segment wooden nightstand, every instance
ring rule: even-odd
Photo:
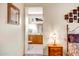
[[[48,55],[51,56],[63,56],[63,47],[59,45],[54,44],[56,45],[50,44],[48,46]]]

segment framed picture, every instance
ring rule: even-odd
[[[73,17],[73,13],[71,11],[69,14],[69,17]]]
[[[74,16],[74,20],[77,20],[77,16]]]
[[[79,17],[77,21],[79,24]]]
[[[7,19],[8,17],[7,23],[10,24],[18,25],[19,24],[20,16],[20,10],[15,6],[11,3],[8,3],[7,7],[8,7],[7,11],[8,9],[8,13],[6,14],[8,14]]]
[[[67,14],[64,16],[66,21],[67,19],[68,21],[69,17],[68,14]]]
[[[69,18],[69,23],[73,23],[73,18]]]
[[[77,14],[77,9],[73,9],[73,14]]]

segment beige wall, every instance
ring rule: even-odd
[[[63,47],[64,51],[64,56],[66,53],[67,48],[66,45],[67,45],[66,36],[67,32],[66,31],[66,21],[64,19],[64,15],[69,12],[73,9],[77,7],[78,5],[79,7],[79,4],[74,4],[76,3],[70,4],[65,3],[61,4],[63,3],[59,3],[45,4],[40,3],[42,4],[37,3],[39,4],[24,4],[27,6],[25,7],[30,6],[42,6],[44,9],[44,19],[45,21],[43,27],[44,25],[43,29],[44,35],[44,55],[48,55],[47,45],[49,40],[49,35],[55,31],[57,32],[58,37],[57,41],[58,40],[57,42],[61,44],[64,48]]]
[[[64,19],[64,15],[69,12],[73,9],[77,7],[78,5],[79,7],[79,4],[50,4],[46,5],[46,6],[44,10],[46,11],[44,12],[45,14],[44,13],[45,17],[44,17],[46,21],[47,19],[50,24],[51,29],[49,31],[48,28],[50,28],[46,26],[48,25],[44,25],[44,28],[47,28],[45,29],[44,30],[45,33],[44,33],[46,35],[45,32],[46,33],[49,32],[49,33],[46,37],[45,35],[45,37],[49,38],[47,37],[48,35],[49,37],[50,31],[52,33],[55,31],[53,30],[57,31],[58,37],[58,42],[59,40],[58,44],[59,42],[64,48],[63,47],[64,51],[64,56],[66,54],[67,46],[66,48],[67,42],[65,39],[66,39],[66,32],[67,34],[66,29],[66,21]],[[45,56],[47,54],[45,50]],[[75,24],[75,26],[77,25],[79,24]],[[46,38],[45,40],[47,41]],[[46,24],[47,24],[47,23],[46,22]],[[69,23],[69,25],[70,25],[70,24]],[[47,30],[47,31],[46,32],[46,30]]]
[[[19,55],[23,55],[24,51],[24,16],[23,12],[24,14],[23,8],[24,8],[23,4],[19,3],[20,4],[14,3],[14,5],[16,5],[20,10],[20,24],[18,25],[7,24],[7,4],[3,3],[1,3],[0,6],[0,55],[13,55],[14,56]]]

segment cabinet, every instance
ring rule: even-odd
[[[29,41],[32,41],[28,43],[31,44],[43,44],[43,35],[29,35],[28,37]]]
[[[59,45],[54,45],[50,44],[49,46],[48,44],[48,55],[51,56],[63,56],[63,47]]]

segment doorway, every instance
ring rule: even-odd
[[[43,21],[44,23],[43,14],[43,8],[38,6],[39,7],[29,7],[25,8],[25,55],[28,56],[34,56],[38,55],[39,56],[43,55]]]

